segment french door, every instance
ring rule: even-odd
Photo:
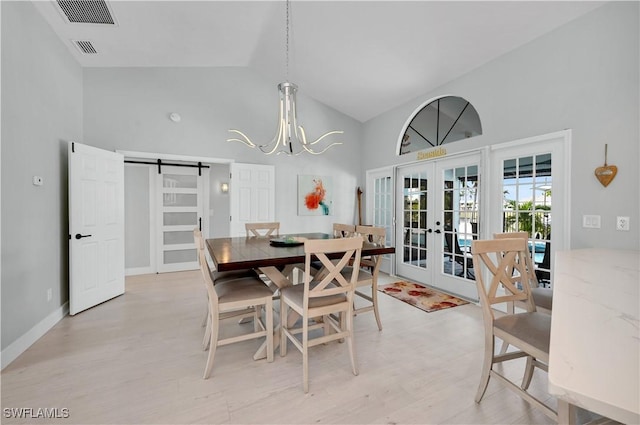
[[[397,169],[397,199],[396,246],[396,271],[398,275],[438,288],[446,292],[472,300],[478,299],[470,250],[471,241],[478,238],[480,225],[480,170],[481,156],[479,152],[467,155],[415,164]]]
[[[156,179],[157,185],[157,235],[156,239],[157,272],[167,272],[198,269],[196,250],[193,235],[193,227],[198,227],[206,233],[207,223],[202,221],[208,217],[203,214],[206,196],[209,190],[205,190],[208,180],[208,169],[201,170],[199,175],[199,168],[163,166],[161,175]]]
[[[393,172],[393,168],[386,168],[367,172],[366,205],[367,216],[366,217],[366,224],[385,228],[385,246],[395,246],[394,235],[394,212],[393,195],[394,191]],[[388,274],[392,274],[392,255],[383,255],[380,270]]]

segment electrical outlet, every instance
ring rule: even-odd
[[[47,291],[47,300],[49,303],[52,299],[52,290],[50,287]]]
[[[625,216],[618,216],[616,220],[616,230],[623,231],[629,231],[630,227],[629,226],[629,217]]]

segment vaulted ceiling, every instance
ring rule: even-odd
[[[365,1],[317,1],[295,0],[290,5],[290,53],[289,80],[299,85],[300,91],[362,122],[450,81],[602,5],[603,1]],[[70,23],[55,0],[38,0],[33,3],[83,67],[249,67],[273,82],[275,95],[276,85],[285,80],[285,1],[108,1],[106,5],[114,20],[115,24]],[[89,41],[97,53],[83,54],[73,40]]]

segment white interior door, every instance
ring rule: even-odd
[[[230,167],[231,174],[230,185],[231,221],[230,232],[232,237],[246,235],[245,222],[271,222],[275,220],[275,166],[250,164],[232,163]]]
[[[208,181],[208,169],[200,170],[201,176],[198,168],[170,166],[162,166],[161,171],[156,180],[157,184],[157,235],[156,239],[157,255],[157,272],[168,272],[198,269],[198,265],[195,245],[193,235],[193,230],[196,226],[207,235],[206,223],[202,221],[204,217],[209,217],[205,213],[205,186]]]
[[[438,288],[449,293],[473,300],[478,300],[471,258],[469,252],[470,241],[478,237],[480,194],[479,189],[480,153],[419,163],[399,168],[397,182],[397,203],[396,244],[396,274]]]
[[[107,151],[70,141],[68,158],[69,168],[69,272],[70,314],[73,315],[124,293],[124,157],[120,154]]]

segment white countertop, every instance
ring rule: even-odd
[[[640,424],[640,251],[582,249],[556,253],[553,289],[553,304],[549,372],[549,392],[568,402],[615,420],[629,424]]]

